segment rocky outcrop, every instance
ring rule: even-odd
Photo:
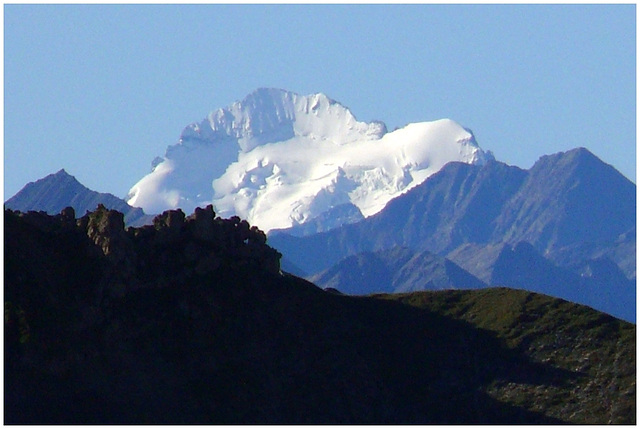
[[[136,289],[153,284],[167,284],[195,275],[205,275],[224,270],[245,269],[261,271],[276,275],[280,273],[280,253],[266,245],[266,234],[237,217],[226,219],[216,217],[212,206],[197,208],[193,214],[187,217],[180,209],[166,211],[154,218],[153,225],[126,228],[123,214],[115,210],[111,210],[100,204],[95,210],[76,220],[74,208],[67,207],[58,215],[52,216],[42,212],[28,212],[24,213],[5,210],[5,215],[14,217],[43,233],[56,235],[73,233],[85,237],[86,251],[97,256],[102,268],[102,282],[111,288],[118,283],[119,296],[128,289]]]
[[[118,265],[123,264],[129,266],[133,264],[132,258],[134,258],[132,243],[125,230],[124,217],[122,213],[115,210],[109,210],[101,203],[95,211],[86,215],[84,219],[78,222],[84,229],[86,223],[86,231],[87,235],[102,251],[111,261]]]

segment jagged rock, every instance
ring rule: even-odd
[[[17,214],[22,218],[29,224],[42,231],[50,232],[56,227],[56,223],[53,217],[48,215],[45,211],[29,211],[25,213],[22,213],[18,211]]]
[[[153,224],[156,231],[155,238],[156,242],[173,241],[179,238],[185,223],[185,213],[180,209],[175,210],[168,210],[157,216],[153,219]]]
[[[122,213],[115,210],[108,210],[104,205],[100,204],[94,212],[87,215],[87,227],[86,231],[87,235],[102,251],[109,261],[113,262],[114,268],[112,271],[117,277],[130,280],[135,270],[136,256],[131,239],[125,230],[124,217]],[[119,284],[117,290],[119,296],[127,288],[123,285]]]
[[[249,247],[253,259],[258,261],[261,269],[267,272],[274,274],[278,274],[280,271],[280,263],[281,253],[274,249],[265,245],[261,246]]]
[[[266,234],[255,226],[253,226],[250,230],[249,240],[249,244],[253,244],[261,246],[266,244],[267,240],[267,238]]]
[[[97,300],[107,297],[121,297],[133,290],[153,284],[168,286],[182,283],[193,274],[206,275],[221,270],[256,270],[278,275],[280,271],[280,260],[281,254],[266,244],[266,235],[256,227],[237,217],[229,219],[214,218],[215,214],[212,205],[197,209],[187,218],[182,210],[168,210],[155,217],[153,226],[131,227],[125,228],[123,214],[100,205],[95,210],[76,220],[73,208],[65,208],[60,214],[53,216],[40,212],[16,213],[27,223],[46,233],[51,233],[54,240],[62,234],[73,233],[86,240],[86,252],[93,254],[95,258],[100,260],[104,270],[103,280],[92,285]]]
[[[245,220],[241,220],[237,225],[236,228],[238,239],[241,242],[247,242],[251,236],[250,227],[249,223]]]
[[[92,241],[101,248],[105,256],[110,256],[116,260],[120,260],[124,255],[123,247],[129,241],[124,228],[124,218],[123,214],[114,210],[107,210],[104,205],[100,204],[94,212],[88,215],[87,234]]]
[[[185,213],[180,209],[175,210],[170,210],[166,211],[159,215],[154,218],[153,223],[156,230],[161,231],[168,231],[171,233],[179,233],[181,230],[185,222]]]
[[[75,212],[74,208],[69,206],[61,210],[60,214],[61,218],[64,222],[71,222],[75,223]]]
[[[190,227],[195,238],[205,241],[213,241],[215,238],[215,230],[213,220],[214,222],[215,213],[212,205],[209,205],[204,208],[196,207],[194,213],[186,218],[186,220]]]
[[[86,231],[88,226],[89,216],[88,218],[89,211],[86,215],[81,217],[76,220],[76,224],[77,228],[83,231]]]
[[[62,227],[67,230],[72,230],[76,228],[76,224],[75,211],[72,207],[63,208],[59,214],[54,217],[59,220]]]

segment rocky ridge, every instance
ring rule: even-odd
[[[247,266],[277,275],[280,270],[280,253],[266,245],[266,236],[261,230],[238,217],[223,219],[216,216],[212,206],[197,209],[188,217],[179,209],[166,211],[152,219],[154,224],[138,227],[125,227],[123,212],[108,209],[100,203],[96,210],[76,219],[74,208],[66,207],[59,215],[51,216],[44,212],[24,212],[5,210],[5,219],[11,225],[17,217],[24,223],[45,234],[56,235],[70,233],[81,247],[91,254],[101,251],[107,262],[102,264],[103,270],[108,273],[108,283],[115,282],[132,290],[159,282],[176,281],[194,274],[201,275],[214,272],[222,266],[226,269]]]

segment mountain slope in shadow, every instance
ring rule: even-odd
[[[587,308],[542,295],[507,289],[426,292],[358,297],[327,293],[305,280],[279,272],[279,253],[265,244],[264,234],[237,218],[219,219],[210,207],[186,217],[179,211],[169,211],[155,218],[153,226],[124,229],[123,214],[103,207],[76,220],[72,209],[55,216],[5,211],[5,423],[41,424],[163,424],[444,423],[635,423],[635,326]]]

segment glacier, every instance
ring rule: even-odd
[[[409,124],[390,133],[382,121],[360,122],[345,106],[321,93],[305,96],[281,89],[261,88],[229,106],[213,111],[202,121],[188,125],[183,131],[177,144],[168,147],[164,156],[154,158],[151,172],[138,181],[129,191],[126,202],[149,213],[158,213],[168,209],[180,208],[189,214],[198,206],[213,204],[217,213],[224,217],[237,215],[265,231],[294,227],[310,221],[341,205],[355,205],[365,218],[379,212],[389,201],[421,183],[451,160],[482,165],[493,158],[492,152],[482,150],[476,142],[472,132],[450,119]]]

